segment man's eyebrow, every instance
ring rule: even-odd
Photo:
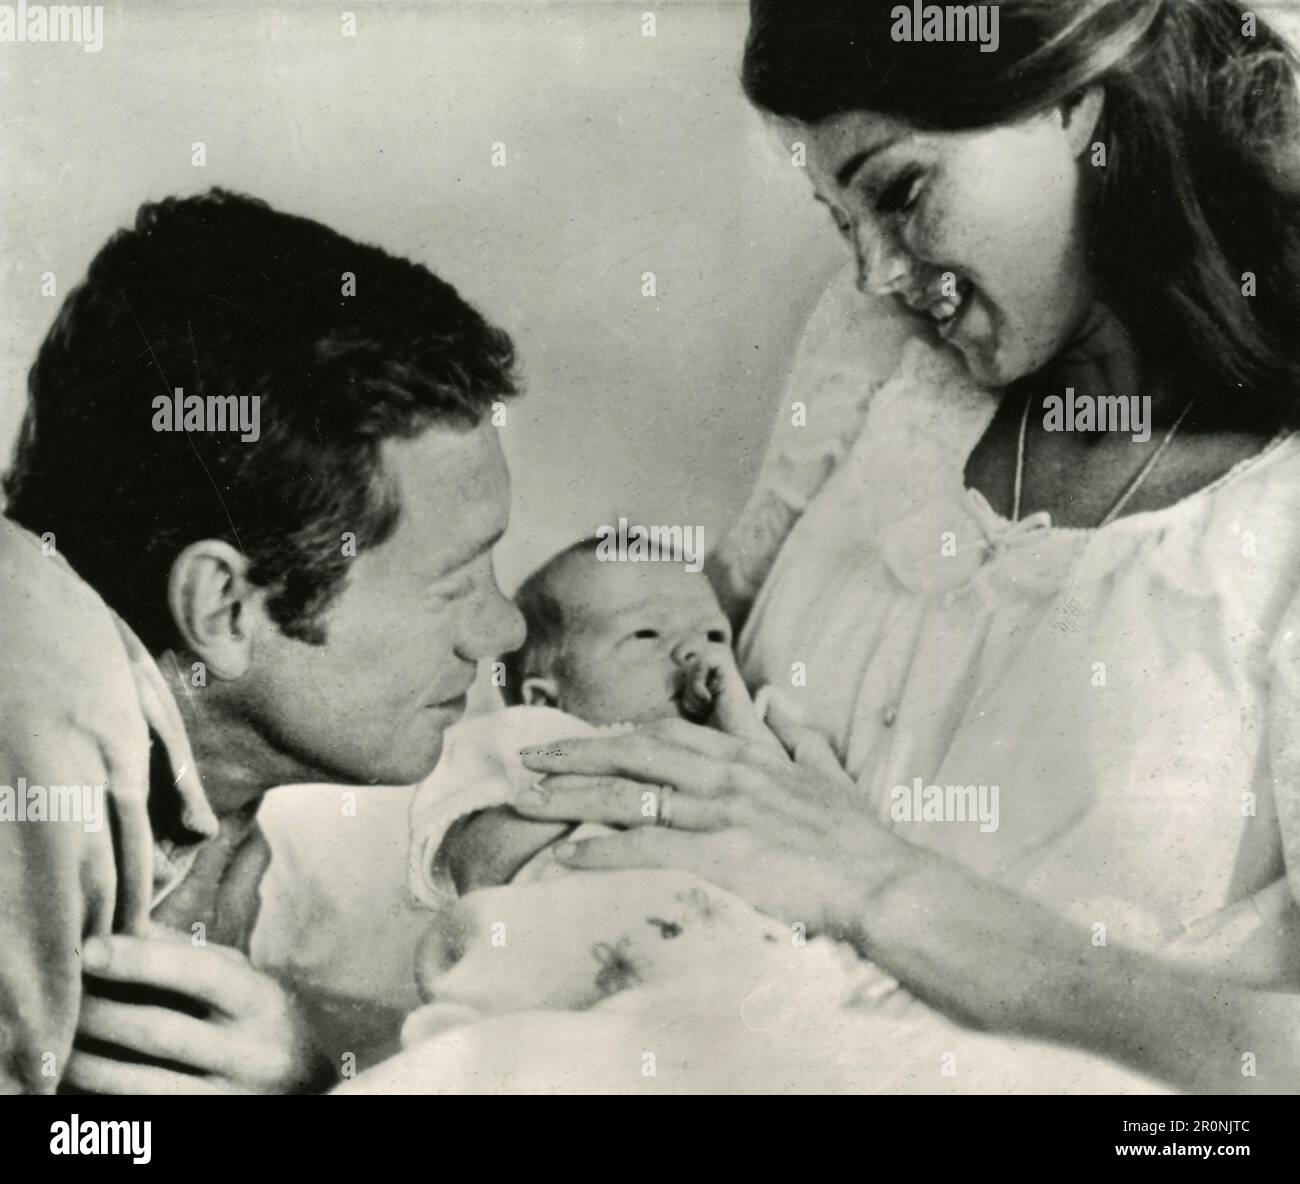
[[[506,531],[506,525],[499,528],[487,539],[475,545],[471,549],[453,556],[441,569],[438,573],[439,578],[451,574],[472,562],[486,552],[494,548],[500,541]]]
[[[897,143],[901,136],[893,136],[871,147],[857,152],[841,165],[835,176],[836,183],[841,188],[846,187],[870,159]]]

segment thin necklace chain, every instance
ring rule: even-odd
[[[1117,500],[1102,520],[1097,529],[1104,528],[1117,518],[1161,459],[1196,401],[1194,396],[1185,406],[1148,460],[1122,491]],[[1026,449],[1026,437],[1028,417],[1033,398],[1031,393],[1025,401],[1019,428],[1012,515],[1012,522],[1019,522],[1021,515],[1023,480]]]

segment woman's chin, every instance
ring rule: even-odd
[[[1007,368],[995,349],[984,347],[977,343],[955,339],[950,339],[946,344],[959,356],[966,370],[977,385],[984,387],[1004,387],[1014,380],[1014,376],[1008,376],[1006,372]]]

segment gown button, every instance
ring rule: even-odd
[[[887,705],[883,711],[883,722],[886,727],[893,727],[897,718],[897,712],[893,705]]]

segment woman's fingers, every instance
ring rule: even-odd
[[[663,820],[663,824],[686,830],[713,830],[729,824],[729,815],[725,802],[679,791],[672,787],[616,778],[596,778],[580,775],[554,775],[515,796],[510,804],[518,813],[537,820],[579,820],[623,827],[651,826]]]
[[[621,834],[577,841],[567,841],[556,846],[553,851],[558,861],[573,869],[605,870],[643,868],[692,867],[692,854],[698,854],[698,847],[702,836],[660,828],[631,830]]]
[[[115,1002],[84,993],[78,1023],[78,1035],[92,1037],[130,1051],[168,1060],[196,1069],[211,1072],[225,1072],[231,1068],[210,1024],[180,1012],[161,1007]]]
[[[534,772],[549,774],[581,774],[600,777],[620,777],[653,784],[666,783],[702,796],[714,796],[727,782],[727,765],[743,753],[743,745],[734,738],[678,720],[658,722],[621,735],[562,741],[521,751],[523,765]]]

